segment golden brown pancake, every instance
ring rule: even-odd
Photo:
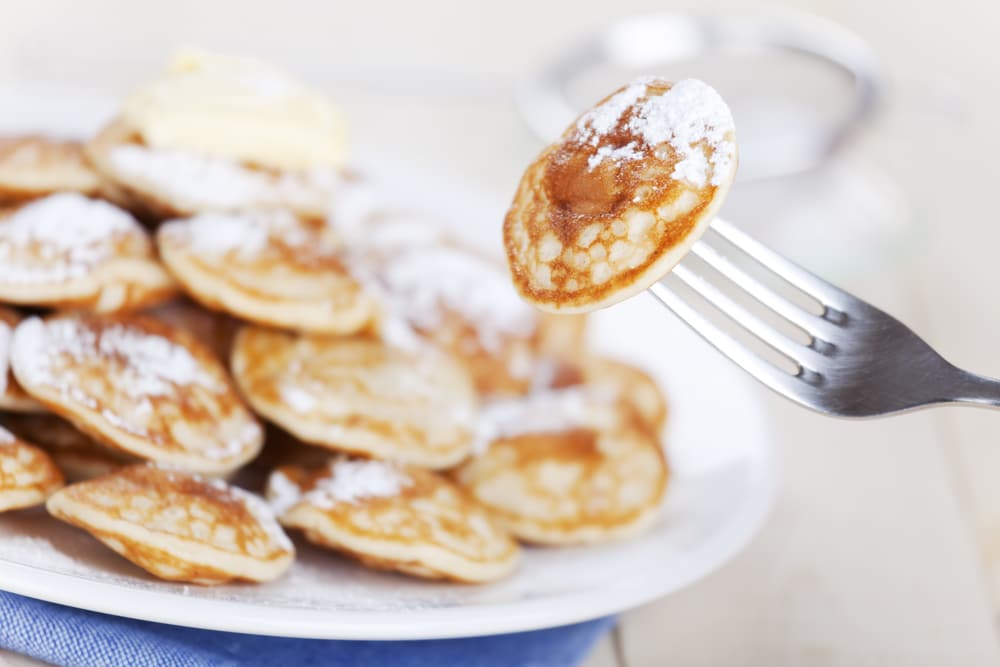
[[[190,473],[160,468],[149,464],[135,464],[104,476],[71,485],[52,496],[47,503],[47,509],[53,516],[85,530],[122,556],[161,579],[202,584],[218,584],[233,580],[260,582],[276,579],[289,568],[294,558],[294,548],[278,524],[271,509],[262,499],[220,480],[203,478]]]
[[[478,452],[455,472],[455,478],[517,538],[531,543],[556,545],[597,543],[635,535],[650,525],[658,514],[668,478],[668,470],[659,439],[625,402],[610,399],[601,392],[583,386],[537,393],[525,398],[501,400],[484,406]]]
[[[104,201],[90,199],[75,193],[59,193],[0,210],[0,302],[47,307],[55,306],[85,308],[106,312],[140,308],[166,300],[176,292],[174,282],[159,263],[147,233],[130,214]]]
[[[226,474],[252,459],[262,447],[263,431],[236,391],[223,367],[211,351],[188,334],[146,316],[104,316],[72,314],[25,320],[15,331],[12,349],[12,368],[22,387],[37,400],[102,443],[149,460],[209,474]]]
[[[350,334],[359,331],[372,321],[377,311],[377,303],[351,275],[344,263],[342,250],[329,227],[322,223],[303,221],[285,211],[230,214],[203,214],[189,219],[168,221],[157,232],[159,248],[164,261],[191,296],[205,305],[260,324],[299,331],[330,334]]]
[[[7,430],[0,427],[0,512],[28,507],[45,502],[46,498],[63,484],[63,478],[56,466],[45,452],[16,437]]]
[[[0,203],[9,204],[60,192],[75,192],[86,195],[98,194],[100,179],[85,160],[83,147],[80,142],[56,139],[34,135],[14,137],[0,137]]]
[[[107,183],[115,201],[150,218],[163,220],[206,212],[232,212],[254,210],[288,210],[307,217],[322,217],[339,190],[341,176],[337,171],[326,168],[299,171],[271,169],[177,150],[155,149],[146,146],[137,134],[121,121],[114,121],[86,146],[88,157]]]
[[[735,131],[729,109],[715,91],[702,82],[689,79],[673,84],[660,79],[641,78],[615,92],[583,115],[526,169],[504,223],[504,242],[515,287],[524,298],[541,309],[554,312],[585,312],[608,306],[644,290],[670,270],[683,257],[708,226],[727,193],[736,171]]]
[[[18,312],[8,308],[0,307],[0,410],[19,412],[39,412],[45,409],[25,392],[17,382],[10,367],[10,348],[13,331],[22,319]]]
[[[92,478],[109,473],[124,465],[139,462],[137,458],[121,451],[101,444],[82,432],[66,420],[51,413],[31,414],[8,414],[0,416],[0,422],[19,438],[37,445],[49,455],[68,481],[74,482]]]
[[[460,363],[434,350],[404,351],[370,338],[325,338],[295,335],[248,326],[237,335],[231,367],[237,383],[255,410],[305,442],[336,450],[432,468],[444,468],[456,464],[468,454],[472,443],[471,421],[476,407],[476,396],[469,376]]]
[[[426,470],[401,467],[387,462],[339,457],[320,467],[310,469],[288,465],[275,471],[268,483],[268,498],[280,513],[280,520],[285,526],[301,529],[310,541],[356,558],[369,567],[398,571],[421,577],[475,583],[493,581],[506,575],[515,568],[519,553],[518,545],[494,522],[486,511],[446,478]]]
[[[238,320],[224,313],[207,309],[195,302],[185,299],[179,299],[159,306],[148,311],[147,314],[176,328],[186,331],[197,340],[212,350],[223,364],[228,366],[233,340],[240,325]]]

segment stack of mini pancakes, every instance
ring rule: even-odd
[[[522,543],[537,545],[593,544],[637,534],[655,519],[669,475],[660,438],[668,412],[661,391],[643,371],[588,352],[582,316],[543,315],[518,299],[505,268],[418,216],[381,205],[366,181],[338,164],[298,168],[162,145],[124,114],[86,143],[32,136],[0,140],[0,476],[0,512],[44,503],[52,516],[80,527],[132,562],[163,579],[200,583],[272,580],[292,566],[295,550],[282,528],[371,567],[464,582],[494,581],[515,569]],[[260,96],[274,95],[274,87],[258,86]]]

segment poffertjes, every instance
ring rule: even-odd
[[[261,582],[279,578],[291,565],[294,558],[294,547],[277,522],[271,508],[260,498],[217,479],[206,479],[190,473],[160,468],[150,464],[135,464],[106,475],[68,486],[50,497],[46,506],[53,516],[85,530],[119,554],[161,579],[202,584],[218,584],[233,580]]]
[[[12,349],[12,369],[22,387],[38,401],[102,443],[149,460],[207,474],[227,474],[249,461],[259,452],[263,438],[262,428],[240,397],[225,370],[213,353],[186,333],[146,316],[99,316],[81,313],[27,319],[15,330]]]
[[[368,337],[338,338],[302,336],[247,326],[239,332],[234,347],[231,368],[238,385],[256,411],[305,442],[330,449],[438,469],[453,466],[470,452],[477,399],[470,377],[461,363],[431,349],[409,352]]]
[[[46,498],[63,484],[63,476],[48,455],[38,448],[16,437],[4,428],[0,427],[0,512],[28,507],[45,502]]]
[[[96,195],[100,187],[100,178],[86,162],[82,144],[76,141],[61,140],[35,135],[14,137],[0,137],[0,203],[12,203],[60,192],[74,192],[86,195]]]
[[[205,305],[263,325],[313,333],[350,334],[361,330],[373,320],[377,311],[377,304],[345,267],[342,250],[331,229],[323,223],[302,220],[284,211],[223,214],[202,214],[189,219],[172,220],[161,226],[156,234],[162,259],[191,296]]]
[[[148,234],[129,213],[107,202],[88,198],[75,193],[58,193],[9,208],[0,208],[0,302],[33,306],[86,308],[101,312],[109,312],[142,308],[165,300],[176,294],[176,285],[158,261]]]
[[[421,577],[477,583],[495,580],[511,572],[518,560],[519,546],[494,522],[486,511],[446,478],[426,470],[402,467],[387,462],[339,457],[318,468],[282,467],[272,474],[268,484],[268,498],[280,513],[280,520],[287,527],[300,529],[310,541],[349,555],[374,568],[394,570]]]
[[[618,90],[583,115],[526,169],[504,223],[504,244],[515,287],[524,298],[542,310],[565,313],[590,311],[616,303],[649,287],[673,267],[704,232],[721,205],[735,175],[737,162],[734,123],[727,105],[713,89],[699,80],[687,79],[673,84],[657,78],[641,78]]]
[[[539,392],[526,397],[494,401],[484,406],[476,454],[454,472],[456,479],[518,539],[537,544],[555,545],[599,543],[636,535],[651,525],[658,515],[668,480],[668,469],[659,438],[628,404],[598,389],[583,387]]]

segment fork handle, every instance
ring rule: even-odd
[[[995,379],[961,370],[956,368],[957,374],[950,384],[945,400],[949,402],[962,403],[987,407],[1000,407],[1000,380]]]

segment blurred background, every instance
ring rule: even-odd
[[[747,2],[559,1],[286,2],[73,0],[0,1],[0,109],[29,128],[42,129],[66,109],[13,109],[24,90],[41,100],[78,100],[82,132],[95,113],[159,70],[177,45],[253,55],[280,65],[337,97],[350,116],[357,154],[386,156],[474,187],[495,204],[478,224],[486,235],[498,233],[499,215],[528,160],[539,150],[551,125],[553,99],[578,108],[601,97],[637,71],[705,78],[733,105],[742,147],[742,173],[724,213],[792,257],[903,319],[957,365],[1000,377],[1000,310],[993,290],[1000,278],[1000,239],[995,158],[1000,152],[1000,44],[996,40],[1000,3],[964,0],[946,2],[807,0],[765,6]],[[878,421],[842,423],[767,398],[784,471],[781,499],[764,532],[732,565],[686,592],[624,616],[616,632],[592,658],[593,665],[767,665],[1000,664],[995,623],[1000,605],[1000,413],[942,409]]]

